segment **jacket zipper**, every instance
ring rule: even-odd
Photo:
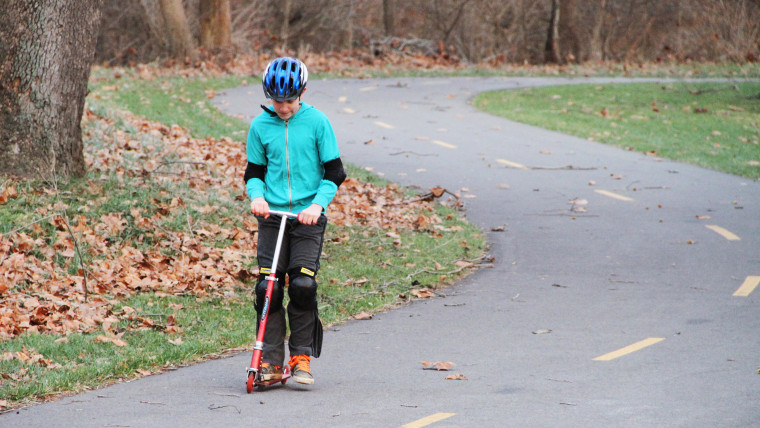
[[[286,166],[288,182],[289,209],[288,211],[292,211],[293,207],[292,206],[292,192],[291,179],[289,159],[289,142],[288,125],[289,121],[285,120],[285,133],[286,155]]]

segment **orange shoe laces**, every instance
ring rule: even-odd
[[[294,372],[296,368],[310,373],[310,357],[307,355],[295,355],[290,358],[289,364]]]

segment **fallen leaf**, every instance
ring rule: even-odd
[[[96,342],[101,343],[105,343],[109,342],[119,347],[125,347],[129,345],[126,342],[121,339],[117,337],[106,336],[104,335],[99,335],[93,340]]]
[[[455,374],[449,375],[444,378],[447,380],[468,380],[464,375],[460,373],[461,374]]]
[[[438,361],[434,362],[426,361],[422,361],[423,370],[428,370],[447,371],[454,367],[456,363],[449,361]]]
[[[366,312],[361,312],[353,317],[355,318],[353,319],[360,320],[367,320],[372,319],[372,315]]]
[[[168,340],[168,342],[174,345],[178,346],[182,344],[183,342],[183,341],[181,337],[179,337],[173,340]]]
[[[540,329],[535,331],[531,332],[534,334],[547,334],[552,332],[552,330],[550,329]]]
[[[434,187],[429,189],[435,198],[439,198],[445,193],[446,189],[439,187]]]
[[[409,292],[419,298],[430,298],[435,296],[435,293],[434,293],[428,289],[413,289]]]

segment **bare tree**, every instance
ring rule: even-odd
[[[395,32],[395,0],[383,0],[383,19],[385,34],[388,37],[393,36]]]
[[[182,58],[194,55],[195,44],[181,0],[158,0],[162,17],[163,16],[170,55],[176,58]]]
[[[3,141],[0,151],[0,172],[27,177],[54,177],[65,178],[84,175],[85,169],[81,131],[81,120],[90,70],[99,28],[101,0],[17,0],[0,3],[0,108],[0,135]]]
[[[599,61],[605,59],[605,55],[604,42],[602,36],[602,31],[607,17],[606,12],[606,6],[607,0],[599,0],[598,5],[593,14],[593,23],[590,38],[587,44],[589,49],[588,59]],[[581,58],[579,59],[583,60],[586,58]]]
[[[285,0],[284,5],[283,22],[281,27],[281,31],[282,49],[285,50],[287,49],[288,45],[291,14],[292,0]]]
[[[547,34],[545,49],[545,62],[550,63],[560,63],[559,40],[560,5],[560,0],[551,0],[551,11]]]
[[[231,45],[231,12],[229,0],[200,0],[199,4],[200,26],[200,45],[206,48],[213,49],[226,48]]]

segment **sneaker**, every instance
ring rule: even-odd
[[[283,367],[273,365],[269,363],[262,363],[260,369],[261,381],[268,381],[272,380],[277,381],[281,380],[283,376]]]
[[[310,372],[310,357],[307,355],[296,355],[291,357],[289,363],[291,370],[293,380],[302,384],[314,384],[314,379]]]

